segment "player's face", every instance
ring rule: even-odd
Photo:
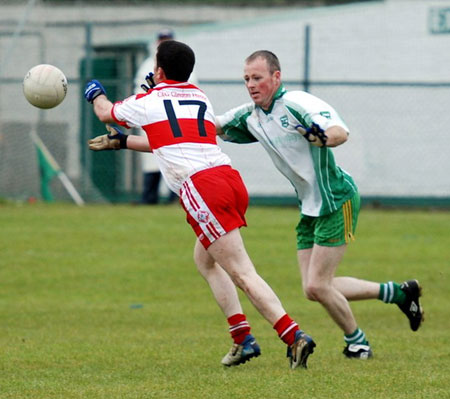
[[[244,69],[244,78],[246,86],[250,96],[255,104],[268,111],[272,103],[272,100],[281,83],[281,75],[280,71],[270,72],[266,59],[259,57],[245,64]]]

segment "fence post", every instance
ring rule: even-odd
[[[304,80],[303,78],[304,86],[304,90],[305,92],[309,92],[310,80],[310,29],[311,31],[310,25],[306,25],[305,27],[304,42]]]
[[[80,75],[80,84],[81,92],[83,93],[86,81],[93,78],[93,59],[92,36],[93,25],[92,22],[88,22],[84,25],[85,31],[85,51],[86,57],[85,72],[85,76]],[[85,122],[82,124],[81,136],[82,138],[81,143],[85,145],[87,138],[92,137],[92,109],[82,96],[81,100],[82,102],[81,113],[82,111],[81,120]],[[85,147],[80,147],[82,172],[82,180],[81,184],[83,192],[87,192],[87,183],[90,179],[91,163],[91,155]]]

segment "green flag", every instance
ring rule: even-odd
[[[34,129],[31,129],[30,134],[31,138],[36,147],[41,178],[41,195],[44,200],[50,202],[54,199],[50,189],[49,184],[53,177],[57,176],[69,194],[76,203],[76,204],[80,206],[84,205],[84,201],[66,175],[51,154]]]
[[[40,143],[35,143],[37,152],[41,181],[41,195],[44,201],[51,202],[54,200],[51,190],[49,185],[51,181],[59,172],[59,168],[55,165],[52,159],[48,157],[47,152],[38,144]]]

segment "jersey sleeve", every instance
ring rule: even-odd
[[[226,141],[241,144],[256,142],[257,140],[250,132],[247,126],[247,120],[254,108],[253,104],[249,103],[233,109],[217,117],[217,120],[224,133],[220,138]]]
[[[113,118],[117,124],[126,128],[140,128],[142,125],[142,115],[145,115],[144,101],[138,101],[147,93],[142,93],[144,94],[133,95],[125,99],[125,100],[114,103],[111,112]]]
[[[318,124],[324,131],[332,126],[339,126],[349,132],[348,127],[333,107],[332,107],[324,101],[308,93],[299,91],[293,91],[287,93],[285,96],[285,101],[286,107],[290,113],[290,117],[294,119],[294,123],[309,127],[314,123]]]

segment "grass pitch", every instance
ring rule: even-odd
[[[262,356],[236,368],[224,369],[219,362],[231,345],[226,321],[214,301],[208,287],[196,271],[192,259],[194,237],[179,206],[88,206],[81,209],[71,205],[16,205],[0,204],[0,398],[65,398],[121,398],[190,398],[341,398],[411,398],[449,398],[450,340],[450,277],[450,212],[361,211],[356,242],[351,244],[338,273],[383,282],[418,278],[424,287],[423,303],[426,321],[418,332],[410,332],[407,320],[395,305],[387,305],[378,300],[351,303],[359,324],[366,333],[374,351],[374,358],[366,362],[345,359],[341,352],[344,346],[342,334],[318,304],[309,302],[303,297],[296,259],[294,228],[299,217],[295,208],[251,207],[247,213],[249,228],[243,230],[247,248],[258,270],[279,295],[286,309],[317,342],[316,352],[310,357],[308,370],[289,370],[284,347],[275,332],[241,295],[253,332],[262,348]]]

